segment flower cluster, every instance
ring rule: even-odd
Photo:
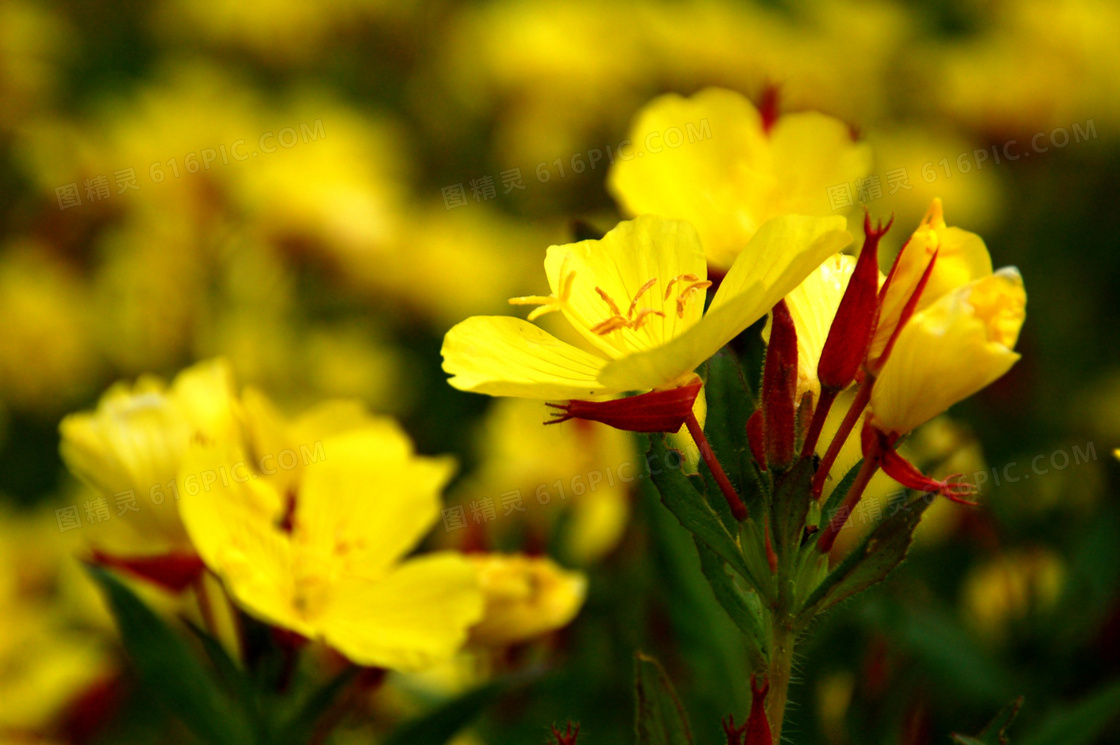
[[[451,386],[469,392],[546,400],[554,410],[553,421],[588,420],[652,436],[662,432],[698,451],[723,498],[730,518],[732,554],[718,541],[710,547],[734,568],[741,554],[744,578],[757,592],[770,626],[760,650],[762,679],[746,730],[757,731],[764,698],[775,741],[779,740],[790,651],[805,618],[826,607],[831,585],[844,580],[829,574],[828,556],[838,532],[879,468],[905,487],[965,502],[972,489],[953,477],[940,481],[925,476],[895,450],[905,435],[1006,373],[1019,357],[1014,349],[1025,315],[1025,290],[1016,268],[994,270],[984,242],[975,234],[947,225],[938,198],[883,275],[879,267],[879,244],[893,225],[864,221],[864,244],[856,257],[841,253],[852,240],[843,217],[831,216],[819,200],[828,180],[866,168],[866,152],[839,122],[817,115],[778,116],[773,97],[761,112],[734,93],[709,89],[688,100],[673,95],[653,101],[638,118],[633,137],[683,116],[704,117],[722,132],[722,145],[614,164],[608,181],[623,210],[637,215],[597,238],[548,248],[544,263],[551,294],[510,299],[514,306],[535,306],[526,320],[506,316],[469,318],[447,332],[442,351]],[[768,315],[763,334],[767,344],[758,402],[739,436],[746,445],[710,445],[704,430],[710,360],[741,333]],[[834,497],[843,500],[826,523],[821,496],[841,451],[855,431],[864,460]],[[558,311],[576,332],[576,343],[564,342],[531,322]],[[729,448],[751,453],[757,497],[744,492],[743,471],[734,464],[724,467]],[[716,529],[682,506],[677,517],[705,543]],[[901,527],[905,538],[882,563],[888,572],[904,555],[914,524]],[[745,730],[725,723],[729,742],[740,741]],[[657,483],[668,506],[673,486],[665,478]],[[839,425],[828,417],[834,406],[848,408]],[[748,743],[765,741],[747,732]]]

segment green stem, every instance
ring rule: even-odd
[[[769,692],[766,703],[766,712],[772,735],[772,741],[776,745],[780,742],[789,686],[792,670],[795,636],[792,626],[792,619],[780,620],[775,617],[772,627],[772,638],[771,659],[768,671]]]

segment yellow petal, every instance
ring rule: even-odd
[[[946,226],[941,200],[935,199],[922,223],[912,235],[898,259],[895,274],[882,305],[879,321],[869,354],[873,365],[884,349],[895,329],[904,306],[910,298],[935,251],[939,257],[916,306],[916,312],[927,308],[946,294],[975,280],[992,274],[992,263],[984,241],[976,234],[954,227]]]
[[[701,319],[705,299],[706,262],[697,232],[689,223],[647,215],[619,223],[601,239],[549,247],[544,266],[555,297],[565,295],[566,300],[559,305],[565,316],[586,339],[610,357],[651,349],[675,337]],[[615,330],[607,332],[603,325],[613,319],[620,319]]]
[[[1012,350],[1025,317],[1026,294],[1018,270],[1006,268],[946,295],[906,324],[873,387],[871,402],[874,424],[884,431],[905,434],[1001,377],[1020,357]]]
[[[603,359],[561,341],[528,322],[510,317],[476,316],[459,323],[446,334],[442,349],[443,369],[454,376],[448,382],[457,389],[491,395],[543,399],[588,398],[609,392],[596,378],[605,363]]]
[[[180,488],[179,512],[196,551],[210,569],[221,578],[239,604],[258,618],[305,635],[311,635],[311,628],[297,609],[297,565],[289,536],[276,526],[284,510],[284,499],[270,483],[251,472],[237,449],[224,443],[215,447],[195,449],[186,460],[180,482],[209,483],[207,488]],[[205,474],[217,474],[212,480]]]
[[[851,241],[851,237],[844,229],[846,222],[842,217],[813,217],[790,215],[769,220],[756,234],[734,263],[701,321],[662,347],[607,363],[599,378],[605,387],[622,390],[643,390],[663,386],[691,372],[742,331],[765,315],[782,298],[799,284],[829,256],[837,252]]]
[[[561,628],[571,622],[582,606],[586,596],[587,580],[583,573],[566,571],[550,559],[517,555],[485,554],[470,557],[479,574],[480,585],[485,599],[484,619],[471,630],[471,640],[482,645],[502,646],[526,641]]]
[[[437,520],[442,502],[441,491],[455,470],[451,458],[430,458],[415,455],[408,437],[392,419],[377,419],[358,430],[323,439],[324,460],[306,467],[296,500],[293,540],[300,551],[340,568],[358,567],[371,576],[375,576],[413,548]]]
[[[405,562],[379,581],[373,582],[361,576],[343,576],[334,587],[327,607],[319,620],[322,637],[355,663],[406,671],[415,671],[450,658],[466,640],[467,630],[482,617],[483,603],[476,572],[468,560],[461,555],[449,552],[428,555]]]
[[[633,215],[648,213],[689,220],[698,230],[711,265],[727,268],[765,222],[782,214],[833,215],[828,198],[828,187],[844,184],[868,173],[871,153],[866,146],[852,142],[848,127],[839,121],[816,113],[781,115],[768,134],[763,131],[760,113],[742,95],[722,89],[707,89],[688,99],[669,94],[653,100],[638,116],[629,134],[633,149],[628,160],[623,150],[608,176],[608,187],[625,213]]]

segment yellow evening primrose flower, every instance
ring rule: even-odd
[[[60,423],[62,457],[70,471],[115,506],[118,496],[131,492],[138,509],[127,512],[127,519],[112,522],[126,527],[113,531],[112,539],[119,545],[106,546],[115,553],[149,555],[190,548],[175,505],[180,487],[177,481],[185,456],[193,442],[231,440],[240,434],[231,370],[225,362],[217,360],[200,363],[181,372],[169,388],[156,377],[144,376],[131,386],[119,382],[103,395],[94,411],[68,415]]]
[[[759,111],[750,101],[734,91],[709,88],[687,99],[671,93],[649,103],[639,114],[629,135],[633,151],[620,153],[608,175],[608,187],[625,213],[632,215],[651,213],[690,221],[700,234],[709,262],[717,269],[727,269],[767,221],[781,215],[796,214],[822,216],[836,214],[829,197],[829,188],[846,185],[870,171],[871,155],[867,145],[854,143],[847,124],[815,112],[779,116]]]
[[[756,233],[725,276],[706,313],[703,306],[709,281],[703,248],[697,231],[687,222],[648,215],[620,223],[601,239],[550,247],[544,263],[552,293],[545,297],[514,298],[512,304],[539,306],[529,314],[529,320],[559,310],[587,342],[592,352],[567,344],[526,321],[510,317],[478,316],[463,321],[448,332],[443,343],[444,370],[452,375],[449,383],[458,389],[491,395],[543,399],[581,399],[618,396],[627,392],[674,388],[688,383],[694,370],[745,328],[755,322],[827,258],[852,240],[843,217],[784,216],[767,221]]]
[[[563,627],[578,614],[586,595],[587,581],[583,574],[564,570],[547,557],[530,557],[521,555],[479,554],[470,557],[478,572],[486,604],[483,619],[471,631],[471,641],[486,646],[503,646],[527,641]]]
[[[195,493],[184,492],[179,506],[183,522],[201,558],[224,582],[237,603],[262,620],[328,644],[358,664],[410,672],[450,658],[467,639],[467,630],[482,618],[483,602],[474,568],[462,555],[446,551],[404,559],[440,517],[440,493],[455,468],[450,459],[417,456],[407,435],[392,420],[368,417],[363,424],[321,437],[323,459],[303,466],[296,481],[272,478],[248,465],[253,458],[235,443],[224,442],[193,450],[183,473],[220,472],[224,465],[231,476]]]
[[[1021,356],[1013,350],[1025,317],[1026,295],[1021,276],[1015,268],[1007,267],[946,294],[929,307],[913,316],[902,329],[887,360],[877,378],[871,392],[872,425],[888,435],[903,435],[936,416],[954,404],[979,391],[1007,372]]]
[[[874,370],[900,320],[905,306],[914,293],[932,257],[937,254],[936,262],[914,309],[917,312],[929,307],[940,298],[972,281],[992,274],[992,262],[983,239],[974,233],[946,225],[941,198],[935,198],[923,220],[901,251],[892,270],[893,276],[882,301],[878,322],[868,355],[868,360]]]

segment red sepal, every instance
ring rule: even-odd
[[[772,735],[765,711],[765,700],[769,687],[768,681],[764,678],[762,683],[758,686],[756,676],[751,676],[752,701],[750,713],[747,719],[742,725],[736,726],[733,715],[729,715],[726,720],[721,721],[727,740],[727,745],[772,745]]]
[[[865,427],[864,431],[863,447],[866,457],[869,447],[873,447],[881,468],[887,475],[907,488],[929,493],[935,493],[961,504],[976,506],[977,503],[964,498],[975,493],[975,487],[960,479],[964,478],[964,474],[955,474],[942,481],[938,481],[926,476],[893,449],[886,435],[871,427]],[[869,442],[869,437],[876,439],[873,443]]]
[[[675,433],[684,425],[702,385],[697,377],[691,384],[670,389],[653,391],[625,398],[603,401],[571,400],[563,404],[547,403],[548,406],[558,410],[552,413],[555,418],[545,424],[554,424],[574,419],[578,419],[598,422],[621,430],[646,433],[662,432]]]
[[[848,387],[854,380],[866,356],[873,337],[879,311],[879,284],[878,247],[881,239],[893,225],[893,216],[884,228],[881,220],[876,227],[872,227],[869,214],[865,214],[864,230],[866,235],[865,242],[829,330],[818,365],[818,377],[823,387],[838,390]]]
[[[576,722],[574,732],[571,721],[569,721],[565,731],[562,733],[554,723],[551,727],[552,734],[556,741],[556,745],[576,745],[579,733],[579,724]]]
[[[757,678],[753,675],[751,679],[752,699],[751,710],[746,725],[746,736],[744,745],[772,745],[771,729],[765,711],[765,701],[769,688],[769,681],[764,677],[760,685],[756,685]]]
[[[136,557],[120,557],[93,550],[93,558],[96,563],[122,570],[173,592],[181,592],[198,580],[205,569],[205,565],[197,555],[176,552],[160,555]]]
[[[765,437],[766,458],[770,467],[782,469],[788,467],[793,461],[795,449],[796,394],[797,378],[797,340],[794,322],[783,299],[773,307],[770,338],[766,353],[762,387],[762,406]]]

